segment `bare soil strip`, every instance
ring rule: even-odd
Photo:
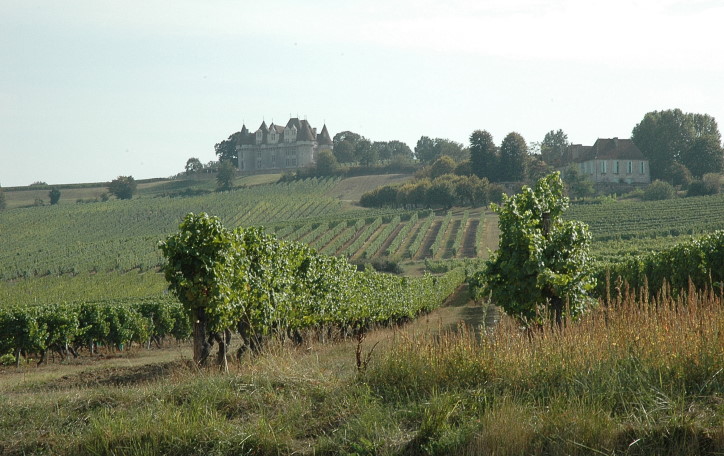
[[[476,254],[475,243],[476,237],[476,233],[480,220],[470,218],[465,228],[465,232],[461,249],[459,256],[463,258],[474,258]]]
[[[428,252],[436,237],[441,227],[442,222],[441,220],[437,220],[432,223],[429,230],[427,234],[421,245],[420,249],[416,253],[414,259],[419,260],[426,258],[428,256]]]

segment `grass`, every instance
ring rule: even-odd
[[[474,308],[459,295],[451,299],[450,306],[399,329],[380,329],[369,334],[362,346],[363,355],[372,351],[370,365],[359,373],[355,364],[356,341],[321,343],[312,338],[300,347],[279,342],[272,345],[260,356],[232,364],[230,374],[197,370],[189,363],[190,347],[174,347],[36,368],[3,368],[0,380],[0,454],[212,454],[489,454],[504,455],[587,454],[623,455],[672,454],[724,454],[724,308],[721,295],[689,292],[688,297],[676,300],[663,296],[650,302],[626,293],[564,329],[544,328],[526,334],[509,318],[482,333],[458,324],[456,332],[447,330]]]

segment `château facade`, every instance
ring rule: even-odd
[[[268,126],[263,122],[257,130],[251,133],[244,124],[238,136],[236,148],[238,155],[238,171],[249,173],[262,172],[275,172],[296,169],[312,165],[316,162],[317,154],[322,150],[332,150],[333,143],[325,124],[322,128],[321,132],[317,133],[317,129],[311,127],[307,120],[301,120],[297,118],[290,118],[285,126],[272,124]]]
[[[599,138],[593,146],[573,145],[569,146],[566,152],[565,162],[575,164],[581,173],[590,177],[595,184],[647,184],[651,182],[649,170],[649,161],[631,139],[607,138]]]

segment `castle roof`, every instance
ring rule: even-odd
[[[631,139],[607,138],[600,138],[591,146],[573,145],[568,148],[568,154],[570,159],[575,162],[583,162],[593,160],[617,159],[642,160],[646,158]]]
[[[272,123],[269,128],[270,131],[274,130],[275,132],[280,134],[284,132],[285,127],[284,127],[280,125],[276,125]]]
[[[317,140],[319,145],[332,145],[333,143],[332,138],[331,138],[327,129],[326,124],[324,124],[321,133],[317,136]]]
[[[237,144],[242,145],[256,145],[256,135],[260,130],[263,134],[261,144],[267,144],[268,133],[273,132],[282,135],[286,128],[292,128],[297,130],[296,141],[307,141],[312,142],[317,140],[319,144],[328,145],[332,145],[333,143],[325,124],[322,129],[321,133],[317,134],[316,128],[312,128],[307,120],[301,120],[295,117],[289,119],[285,126],[277,125],[272,122],[268,127],[264,120],[256,131],[250,132],[244,124],[237,138]]]
[[[316,136],[313,132],[307,120],[301,120],[300,123],[301,128],[297,136],[297,140],[306,141],[314,141]]]

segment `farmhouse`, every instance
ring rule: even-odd
[[[603,139],[599,138],[592,146],[572,145],[567,148],[564,160],[568,165],[573,164],[578,167],[580,172],[590,177],[595,184],[650,184],[649,162],[631,139],[621,139],[617,138]]]
[[[297,118],[290,118],[285,126],[273,124],[267,126],[264,121],[256,131],[250,132],[245,125],[241,129],[237,142],[236,149],[238,153],[238,169],[243,172],[271,172],[295,169],[315,164],[318,152],[322,150],[332,150],[332,140],[325,124],[318,134],[317,129],[311,127],[307,120],[301,120]]]

